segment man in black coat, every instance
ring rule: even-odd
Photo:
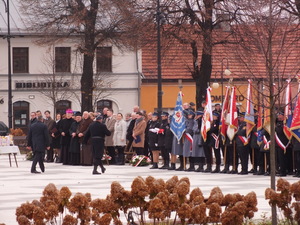
[[[31,125],[28,137],[28,149],[32,149],[34,154],[31,170],[31,173],[41,173],[37,171],[36,170],[36,164],[39,163],[40,168],[43,173],[45,170],[44,164],[43,162],[45,154],[45,149],[49,150],[50,148],[49,135],[47,126],[41,121],[43,121],[43,117],[42,116],[38,116],[37,120],[38,121]]]
[[[106,169],[104,167],[102,162],[102,158],[104,153],[104,144],[105,136],[109,136],[112,134],[111,133],[107,128],[105,124],[103,124],[103,118],[101,115],[97,117],[95,122],[91,123],[84,137],[83,143],[87,143],[87,142],[91,136],[92,148],[92,153],[93,157],[94,167],[92,174],[96,175],[97,174],[102,174],[97,171],[97,167],[100,166],[101,168],[102,173],[104,173]]]
[[[235,139],[236,141],[236,145],[238,153],[238,155],[241,161],[242,171],[239,173],[237,174],[244,175],[248,174],[248,169],[249,151],[249,141],[247,136],[246,138],[246,123],[244,120],[245,113],[243,112],[241,112],[239,118],[239,124]]]

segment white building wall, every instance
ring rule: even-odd
[[[41,46],[36,44],[37,37],[28,36],[22,37],[17,36],[11,40],[11,47],[29,47],[29,74],[14,74],[12,69],[12,93],[13,97],[12,102],[23,101],[29,102],[30,106],[29,112],[39,110],[43,111],[48,110],[53,111],[53,106],[50,100],[35,88],[22,88],[16,89],[15,82],[42,82],[52,74],[51,65],[45,61],[50,61],[54,56],[53,46]],[[111,77],[114,81],[107,90],[109,94],[105,99],[112,101],[115,113],[120,112],[124,113],[131,112],[134,105],[138,105],[139,97],[139,71],[141,67],[140,52],[125,50],[120,50],[113,46],[112,67],[112,73],[104,75]],[[0,105],[0,120],[8,124],[8,56],[7,43],[6,39],[0,39],[0,101],[3,97],[4,103]],[[76,95],[80,97],[80,78],[82,62],[82,56],[76,52],[75,40],[67,40],[55,46],[60,47],[71,47],[71,73],[67,73],[59,76],[70,83]],[[72,109],[76,111],[81,111],[80,104],[74,96],[66,100],[72,101]],[[95,61],[95,69],[96,67],[96,59]]]

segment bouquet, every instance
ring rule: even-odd
[[[106,154],[104,154],[102,158],[102,161],[111,160],[112,158],[112,157]]]
[[[133,166],[135,167],[140,166],[146,166],[150,164],[151,162],[150,158],[146,156],[142,155],[135,155],[135,157],[134,155],[129,163]]]

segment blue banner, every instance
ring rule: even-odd
[[[182,136],[185,131],[185,118],[183,114],[182,98],[182,94],[183,93],[179,92],[177,98],[176,105],[174,111],[174,113],[172,119],[170,128],[176,138],[177,138],[178,142],[179,142]]]

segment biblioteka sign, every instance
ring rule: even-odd
[[[70,87],[70,81],[56,82],[47,82],[29,81],[16,81],[15,84],[15,89],[43,89],[60,88],[65,88]]]

